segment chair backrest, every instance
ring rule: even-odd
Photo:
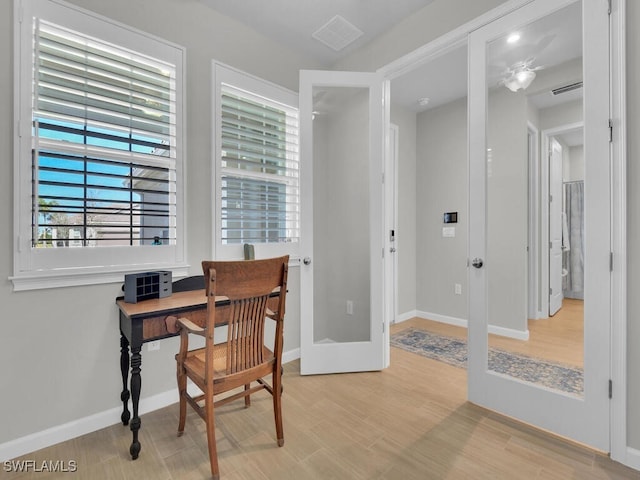
[[[203,289],[205,288],[205,281],[203,275],[196,276],[192,276],[183,278],[172,283],[172,292],[175,293],[187,291],[191,291]]]
[[[216,325],[227,324],[227,374],[233,374],[264,363],[264,328],[267,315],[276,321],[276,337],[274,352],[279,357],[282,349],[282,325],[285,307],[288,269],[288,256],[269,259],[242,261],[202,261],[208,301],[208,315],[206,329],[206,342],[208,347],[214,344],[214,330]],[[226,299],[220,302],[220,296]]]

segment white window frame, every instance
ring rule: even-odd
[[[172,270],[174,277],[187,275],[185,243],[184,175],[185,139],[184,118],[185,52],[184,48],[99,15],[59,0],[14,0],[14,184],[14,269],[11,278],[15,291],[93,284],[122,282],[124,273],[157,270]],[[40,249],[32,248],[32,199],[32,114],[33,60],[33,18],[39,18],[72,30],[173,64],[176,69],[176,245],[63,248]]]
[[[271,100],[291,108],[298,109],[298,94],[290,90],[219,62],[212,61],[213,94],[212,123],[213,127],[212,144],[212,181],[214,197],[213,220],[212,218],[214,246],[213,257],[220,259],[240,259],[244,257],[244,244],[222,244],[222,238],[222,175],[221,140],[222,136],[221,125],[221,109],[222,85],[226,84],[238,89],[244,90],[254,95]],[[254,243],[255,258],[263,258],[288,254],[291,261],[297,261],[299,257],[299,246],[300,240],[299,235],[296,241],[273,243]]]

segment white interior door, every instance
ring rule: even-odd
[[[384,368],[384,308],[385,215],[384,200],[384,152],[387,147],[388,115],[388,86],[380,74],[372,73],[321,71],[301,71],[300,80],[302,224],[301,309],[301,374],[314,374],[379,370]]]
[[[548,205],[549,211],[549,316],[552,316],[559,311],[562,306],[563,295],[562,284],[563,229],[562,183],[563,181],[563,155],[562,146],[555,138],[551,138],[550,144],[549,161],[549,201]]]
[[[470,189],[469,348],[468,393],[470,401],[604,451],[609,451],[609,395],[611,278],[609,269],[611,206],[608,124],[609,113],[608,52],[608,14],[601,2],[560,0],[535,0],[515,11],[471,33],[469,47]],[[582,49],[581,58],[567,59],[563,67],[578,66],[577,73],[584,82],[584,98],[580,109],[584,118],[585,204],[584,273],[584,321],[583,390],[577,393],[541,385],[508,372],[499,371],[489,359],[490,344],[488,326],[519,315],[526,298],[526,231],[527,205],[526,184],[526,153],[526,117],[531,109],[528,96],[548,87],[559,70],[551,70],[551,61],[570,25],[576,19],[582,22],[579,43]],[[493,74],[499,74],[519,61],[532,67],[543,66],[527,90],[508,91],[509,81],[498,83]],[[511,58],[501,64],[495,53],[513,53]],[[517,112],[501,110],[507,104],[525,116],[521,121]],[[512,33],[518,33],[523,42],[517,43]]]

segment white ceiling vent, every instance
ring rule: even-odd
[[[312,37],[336,51],[340,51],[361,36],[364,33],[341,16],[336,15],[324,25],[312,34]]]

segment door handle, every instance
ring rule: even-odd
[[[480,258],[474,258],[471,263],[473,267],[480,269],[483,265],[483,260]]]
[[[305,257],[303,260],[304,265],[310,265],[311,263],[311,258],[309,257]]]

